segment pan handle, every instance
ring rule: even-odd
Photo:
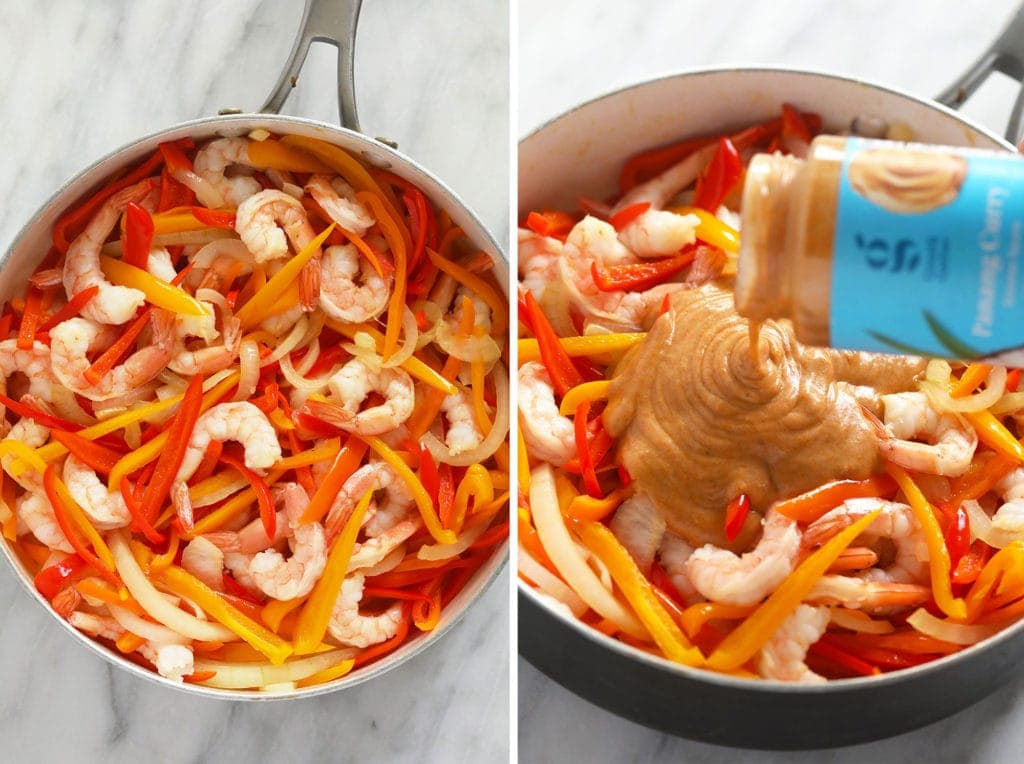
[[[295,85],[311,42],[327,42],[338,48],[338,92],[340,125],[359,132],[354,81],[354,57],[357,24],[362,0],[306,0],[303,15],[295,41],[284,69],[271,94],[261,109],[261,113],[278,113]]]
[[[938,102],[955,109],[960,107],[994,71],[999,71],[1022,83],[1010,114],[1005,133],[1006,139],[1016,146],[1022,137],[1022,118],[1024,114],[1024,3],[1017,10],[997,38],[964,73],[936,97]]]

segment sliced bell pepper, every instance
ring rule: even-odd
[[[1017,369],[1012,369],[1008,371],[1007,377],[1005,385],[1008,392],[1016,392],[1020,383],[1022,372],[1018,367]]]
[[[191,206],[191,214],[198,222],[207,227],[220,228],[233,231],[236,223],[234,210],[227,210],[211,209],[200,206]]]
[[[740,242],[739,232],[719,219],[713,213],[699,207],[691,206],[670,207],[670,211],[682,215],[693,214],[701,220],[695,230],[695,234],[698,240],[729,253],[738,253]]]
[[[726,537],[730,542],[736,539],[743,527],[749,515],[751,507],[751,503],[749,497],[745,494],[740,494],[730,502],[726,509],[724,523],[724,530]]]
[[[857,498],[892,498],[898,487],[889,475],[879,474],[863,480],[841,480],[826,484],[801,495],[777,502],[774,506],[775,511],[801,523],[810,523],[816,520],[848,499]]]
[[[48,332],[61,323],[71,318],[78,316],[81,311],[98,293],[99,289],[98,285],[93,285],[76,294],[61,308],[42,323],[38,328],[38,332]],[[1,337],[6,333],[0,333]]]
[[[98,385],[102,380],[119,362],[128,352],[135,343],[143,330],[148,325],[150,318],[150,310],[147,305],[118,337],[85,371],[83,375],[88,382],[93,385]]]
[[[37,328],[43,320],[42,312],[43,292],[34,286],[28,289],[16,344],[18,349],[29,350],[33,347]]]
[[[1002,453],[986,452],[977,455],[966,472],[950,482],[950,498],[943,504],[946,509],[958,508],[964,501],[978,499],[990,490],[1018,464],[1016,460]]]
[[[845,650],[828,639],[827,633],[817,642],[811,645],[808,650],[808,654],[822,658],[850,671],[855,675],[866,676],[878,675],[882,672],[878,667]]]
[[[688,607],[683,611],[680,620],[685,633],[692,639],[696,637],[706,623],[711,620],[739,620],[749,617],[754,611],[757,606],[742,606],[713,602],[700,602]]]
[[[83,430],[82,426],[51,414],[27,403],[16,401],[0,393],[0,405],[8,408],[20,417],[29,418],[41,425],[53,430],[76,431]]]
[[[172,176],[166,166],[161,169],[160,192],[157,207],[158,214],[177,207],[192,205],[196,199],[193,191]]]
[[[65,432],[58,430],[51,430],[51,437],[66,447],[71,454],[96,471],[108,475],[113,468],[123,455],[115,450],[70,432]]]
[[[762,604],[721,642],[707,660],[707,664],[710,668],[721,671],[727,671],[738,668],[752,658],[795,610],[821,577],[838,557],[880,514],[880,510],[876,510],[842,530],[801,562],[797,567]]]
[[[559,342],[559,338],[530,291],[526,291],[524,297],[531,323],[535,331],[542,361],[552,381],[552,385],[559,396],[564,396],[569,389],[581,384],[584,380],[568,354]]]
[[[530,211],[525,221],[525,226],[538,235],[547,237],[564,238],[575,225],[576,219],[569,213],[559,210]]]
[[[398,475],[405,483],[417,506],[425,526],[432,537],[440,544],[454,544],[457,538],[453,531],[443,527],[436,513],[430,498],[415,474],[398,454],[378,437],[366,437],[366,442]]]
[[[973,426],[980,440],[998,453],[1002,454],[1019,462],[1024,462],[1024,446],[1013,435],[988,409],[972,412],[965,412],[961,415]]]
[[[412,238],[398,215],[392,215],[380,193],[369,191],[358,191],[355,198],[366,207],[374,217],[385,238],[394,261],[394,279],[388,303],[382,354],[385,359],[391,357],[397,349],[406,301],[406,292],[409,271],[408,266],[409,250],[406,243]]]
[[[974,362],[968,365],[959,379],[955,383],[950,390],[950,396],[953,398],[962,398],[972,393],[985,381],[994,367],[990,364]]]
[[[578,404],[574,418],[574,426],[576,449],[580,464],[580,471],[583,478],[584,486],[589,496],[596,499],[602,498],[604,494],[597,479],[594,460],[588,435],[587,422],[592,401],[584,400]]]
[[[124,217],[125,223],[122,261],[137,268],[146,270],[154,234],[154,225],[153,218],[147,210],[135,202],[130,202],[125,206]]]
[[[965,555],[961,557],[952,574],[952,582],[956,584],[971,584],[977,579],[991,555],[992,547],[979,539],[974,541]]]
[[[72,554],[40,570],[33,579],[34,586],[47,600],[51,600],[70,582],[90,565],[78,554]]]
[[[646,337],[646,333],[639,332],[635,333],[618,333],[558,338],[558,343],[567,356],[574,357],[621,352],[639,343]],[[524,338],[518,340],[518,359],[520,364],[532,361],[541,360],[540,343],[536,338]]]
[[[572,499],[565,513],[567,517],[578,520],[600,521],[605,519],[622,503],[626,496],[625,492],[621,489],[617,489],[602,498],[595,498],[586,494],[577,496]]]
[[[454,470],[450,464],[442,463],[439,467],[439,482],[437,502],[437,510],[442,526],[449,529],[454,527],[456,489],[455,485]]]
[[[330,168],[306,152],[271,138],[260,141],[248,141],[248,156],[253,166],[287,172],[304,173],[330,173]]]
[[[178,142],[165,142],[158,145],[158,151],[170,172],[176,172],[182,170],[192,171],[193,167],[192,162],[188,158],[181,147]]]
[[[782,104],[782,126],[781,137],[783,140],[789,137],[796,139],[804,143],[810,143],[812,136],[812,132],[810,127],[804,119],[803,115],[794,107],[787,103]]]
[[[429,259],[439,270],[453,277],[459,283],[480,297],[490,310],[491,316],[491,335],[497,337],[504,337],[508,326],[508,303],[504,295],[483,278],[455,262],[428,248],[427,253]]]
[[[183,290],[150,274],[146,271],[132,265],[122,260],[117,260],[106,255],[100,255],[101,267],[105,276],[113,283],[139,290],[144,293],[148,302],[176,314],[199,316],[206,316],[206,309],[194,298]]]
[[[454,515],[450,528],[456,533],[461,532],[469,509],[469,503],[472,498],[475,513],[494,500],[494,486],[490,475],[486,468],[479,464],[473,464],[468,467],[455,492]]]
[[[362,462],[369,447],[366,443],[357,437],[350,436],[343,447],[339,450],[327,473],[322,480],[301,518],[300,522],[319,522],[327,514],[345,481],[352,475]]]
[[[410,232],[413,237],[413,248],[409,260],[408,269],[410,273],[415,269],[424,257],[427,244],[428,232],[432,223],[436,226],[436,222],[432,222],[432,212],[425,196],[419,189],[410,185],[403,194],[402,199],[410,216]]]
[[[960,561],[970,548],[971,540],[969,515],[961,505],[955,511],[944,532],[945,543],[950,557],[951,575],[956,569]]]
[[[609,223],[614,227],[616,231],[620,231],[651,208],[650,202],[640,202],[627,206],[615,214],[609,219]]]
[[[714,213],[725,198],[740,181],[744,168],[743,161],[736,147],[729,138],[722,137],[708,166],[697,180],[694,205]]]
[[[693,262],[696,248],[690,248],[679,255],[663,259],[647,261],[640,263],[605,266],[599,264],[596,260],[591,263],[591,275],[595,284],[599,290],[607,292],[622,291],[643,291],[662,283],[679,273]]]
[[[247,467],[242,459],[238,458],[232,454],[222,453],[220,460],[240,473],[255,491],[263,527],[268,539],[273,539],[276,534],[276,514],[273,497],[267,484],[262,477]]]
[[[1015,541],[997,551],[988,561],[966,595],[966,608],[965,615],[959,617],[973,623],[985,611],[1002,607],[1024,596],[1024,541]]]
[[[411,615],[412,603],[407,601],[403,606],[401,618],[395,636],[386,641],[362,650],[354,660],[356,667],[361,666],[378,659],[392,651],[405,642],[408,636]]]

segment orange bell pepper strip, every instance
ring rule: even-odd
[[[572,498],[567,509],[564,514],[571,519],[579,520],[600,521],[608,517],[626,498],[626,491],[620,488],[613,491],[603,498],[595,498],[587,494],[579,495]]]
[[[63,432],[59,430],[51,430],[51,438],[65,446],[71,454],[96,471],[108,475],[116,463],[124,456],[115,450],[70,432]]]
[[[1002,453],[985,452],[977,455],[967,471],[950,482],[950,498],[943,503],[943,509],[948,510],[959,507],[964,501],[978,499],[990,490],[998,482],[1017,466],[1017,461]]]
[[[998,453],[1002,454],[1019,462],[1024,462],[1024,446],[1012,434],[988,409],[972,412],[965,412],[961,415],[973,426],[980,440]]]
[[[359,467],[369,448],[367,444],[356,436],[350,436],[343,447],[339,450],[327,473],[323,478],[301,518],[300,522],[318,522],[325,517],[344,483]]]
[[[150,320],[150,311],[147,305],[141,312],[118,337],[84,372],[84,376],[91,385],[98,385],[107,374],[111,371],[134,344]]]
[[[997,551],[986,564],[966,595],[966,621],[976,621],[983,611],[997,609],[1024,597],[1024,541],[1015,541],[1004,548]]]
[[[877,497],[890,498],[894,495],[897,487],[895,483],[888,475],[880,474],[861,480],[842,480],[831,482],[800,495],[777,502],[774,506],[775,511],[801,523],[813,522],[848,499],[857,498],[873,498]]]
[[[711,620],[740,620],[746,618],[754,612],[757,606],[741,606],[712,602],[701,602],[687,607],[682,613],[680,619],[683,629],[691,639],[695,638],[706,623]]]
[[[503,337],[508,327],[508,302],[504,295],[486,280],[468,269],[432,250],[427,248],[428,257],[435,267],[451,276],[460,284],[464,286],[481,298],[490,310],[492,323],[491,334],[496,337]]]
[[[330,168],[310,154],[272,138],[268,138],[261,141],[248,141],[248,155],[253,166],[261,168],[290,172],[307,173],[330,173]]]
[[[963,619],[968,615],[964,599],[953,597],[950,580],[951,568],[949,552],[940,525],[931,505],[919,488],[904,469],[894,464],[887,464],[886,469],[897,483],[910,505],[914,515],[923,531],[928,548],[931,583],[935,601],[939,608],[948,616],[955,619]]]
[[[76,294],[60,309],[44,321],[38,328],[39,333],[48,332],[61,323],[80,314],[81,310],[98,294],[99,288],[97,284],[84,289]]]
[[[755,655],[793,612],[837,558],[881,513],[877,510],[847,527],[806,558],[797,567],[762,604],[721,642],[707,660],[708,667],[720,671],[728,671],[739,668]]]
[[[539,211],[530,211],[523,223],[529,229],[538,235],[548,237],[563,238],[569,233],[576,223],[576,219],[568,213],[560,210],[543,210]]]
[[[964,371],[959,379],[952,387],[950,391],[951,398],[961,398],[970,394],[985,381],[992,370],[993,366],[991,364],[979,363],[971,363]]]
[[[268,539],[273,539],[276,534],[276,514],[273,497],[267,484],[262,477],[246,466],[243,460],[226,453],[222,453],[220,460],[240,473],[255,491],[262,523]]]
[[[385,359],[389,358],[397,348],[406,296],[408,273],[408,251],[406,242],[412,238],[399,217],[391,215],[380,194],[372,191],[361,191],[356,194],[357,200],[367,207],[377,221],[391,252],[394,262],[394,282],[388,304],[387,316],[385,324],[385,336],[382,354]]]

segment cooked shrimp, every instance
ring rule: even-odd
[[[712,144],[693,153],[655,177],[636,186],[623,196],[612,210],[613,214],[635,204],[649,202],[654,210],[661,210],[675,194],[687,188],[694,182],[713,156],[717,148],[717,144]]]
[[[39,542],[51,549],[64,552],[71,553],[75,551],[58,524],[51,504],[43,493],[26,492],[16,502],[16,513]]]
[[[139,202],[150,192],[152,185],[148,180],[119,191],[111,196],[89,222],[84,230],[71,244],[66,254],[62,278],[68,300],[88,287],[97,286],[100,290],[80,311],[86,319],[104,324],[119,325],[132,319],[137,309],[144,304],[145,295],[139,290],[112,284],[106,278],[101,269],[100,260],[101,249],[114,227],[124,207],[130,202]]]
[[[264,413],[251,402],[229,402],[215,405],[199,417],[194,427],[182,462],[175,478],[176,483],[184,483],[193,475],[200,465],[211,441],[215,440],[220,442],[233,441],[240,443],[245,450],[245,466],[252,470],[262,473],[281,458],[281,451],[276,432]]]
[[[530,452],[534,457],[548,462],[555,466],[561,466],[576,454],[574,423],[559,412],[549,374],[543,364],[536,362],[527,362],[520,367],[518,374],[518,403],[522,433]]]
[[[805,598],[809,602],[832,605],[840,605],[847,608],[861,610],[872,613],[885,613],[925,604],[931,597],[930,587],[921,584],[899,583],[882,580],[872,580],[855,575],[828,574],[819,579]]]
[[[300,201],[280,191],[267,189],[253,194],[239,204],[236,214],[236,230],[258,264],[286,257],[289,253],[289,240],[298,252],[315,238],[315,233],[309,221],[305,210]]]
[[[414,534],[422,528],[422,522],[418,516],[410,516],[397,523],[378,535],[356,544],[349,562],[348,572],[372,567],[378,564]]]
[[[194,673],[194,657],[191,648],[181,644],[165,644],[146,641],[136,651],[154,665],[160,675],[173,681],[182,682],[184,677]],[[117,621],[112,618],[75,610],[67,619],[74,627],[91,636],[116,641],[127,631]]]
[[[318,522],[300,522],[301,517],[309,503],[309,498],[302,486],[296,483],[288,483],[275,487],[275,499],[284,505],[289,530],[292,555],[287,561],[282,554],[273,548],[257,553],[250,562],[248,572],[257,588],[268,596],[278,600],[287,600],[308,595],[326,567],[327,553],[323,526]]]
[[[245,200],[260,191],[261,187],[257,179],[247,176],[225,177],[225,170],[232,165],[253,167],[248,152],[249,140],[244,138],[220,138],[210,142],[197,151],[193,163],[195,173],[205,180],[219,192],[228,206],[237,207]]]
[[[173,315],[157,308],[151,315],[152,338],[120,365],[114,368],[101,378],[100,382],[94,385],[84,376],[92,364],[89,354],[110,344],[117,336],[116,330],[83,318],[73,318],[61,323],[51,331],[51,357],[54,374],[63,385],[92,400],[98,401],[124,395],[154,379],[166,366],[172,355],[175,338]]]
[[[880,450],[887,459],[912,470],[951,477],[962,475],[970,466],[978,441],[976,431],[951,414],[939,414],[930,404],[925,394],[920,392],[905,392],[880,396],[884,406],[884,424],[891,437],[881,439]],[[921,443],[910,438],[927,437],[932,443]]]
[[[379,615],[362,615],[359,611],[359,604],[362,598],[364,586],[364,575],[357,573],[345,578],[331,614],[328,626],[329,635],[342,644],[363,648],[391,639],[397,633],[401,618],[402,607],[400,603],[396,603]]]
[[[754,549],[740,556],[721,548],[708,544],[694,551],[687,562],[686,568],[694,587],[705,597],[715,602],[743,606],[756,604],[778,587],[793,570],[799,550],[801,538],[796,522],[771,509],[764,515],[762,537]]]
[[[364,322],[377,317],[386,309],[390,295],[393,277],[390,273],[385,277],[379,276],[369,262],[362,257],[354,245],[330,246],[324,252],[321,265],[320,305],[328,315],[339,320],[352,323]],[[358,275],[361,283],[355,283]]]
[[[804,661],[809,647],[820,639],[827,629],[830,617],[829,608],[801,604],[781,625],[759,652],[756,658],[756,665],[758,673],[765,678],[798,683],[822,683],[827,680],[810,670]]]
[[[691,604],[701,601],[703,598],[692,584],[686,569],[686,564],[695,549],[687,542],[669,531],[666,531],[662,538],[661,545],[658,551],[658,558],[662,566],[675,588],[683,597],[686,604]]]
[[[991,519],[993,528],[1002,531],[1014,533],[1024,533],[1024,468],[1018,466],[1001,479],[992,489],[1003,498],[1003,502],[996,510]]]
[[[224,551],[204,536],[197,536],[188,543],[181,552],[181,566],[208,586],[218,591],[223,590]]]
[[[344,430],[362,435],[378,435],[394,429],[407,420],[412,413],[415,401],[414,383],[407,372],[399,368],[384,368],[374,371],[361,359],[353,358],[329,379],[329,385],[337,401],[308,401],[305,405],[313,415]],[[384,396],[384,402],[360,411],[361,404],[372,391]]]
[[[372,511],[368,510],[364,525],[367,536],[372,537],[383,534],[406,516],[414,501],[405,484],[390,466],[382,462],[373,462],[359,468],[345,481],[334,500],[325,520],[328,543],[332,542],[352,510],[367,491],[385,491],[385,502],[380,505],[372,504]]]
[[[0,389],[6,390],[6,381],[17,372],[23,374],[28,380],[30,394],[45,401],[51,401],[55,398],[53,389],[57,381],[52,372],[51,351],[45,344],[35,341],[31,349],[23,350],[17,347],[17,339],[10,339],[0,342]]]
[[[105,483],[101,481],[95,471],[73,455],[69,455],[64,464],[63,477],[69,492],[89,517],[96,528],[103,531],[124,527],[130,523],[131,515],[120,491],[109,492]]]
[[[355,190],[342,178],[337,176],[333,177],[321,174],[313,174],[309,179],[304,188],[313,198],[328,217],[342,228],[362,237],[368,229],[374,225],[376,221],[362,205],[355,199]]]
[[[441,411],[447,420],[448,426],[445,436],[445,442],[451,455],[457,455],[476,448],[481,443],[483,435],[477,426],[469,393],[461,389],[458,393],[445,396],[441,405]]]
[[[651,499],[646,494],[636,494],[622,503],[615,512],[609,524],[611,530],[619,541],[626,549],[643,572],[648,575],[656,553],[660,547],[666,530],[666,524]]]
[[[208,375],[226,368],[234,362],[238,355],[242,335],[241,324],[236,318],[230,318],[225,323],[221,343],[192,350],[188,349],[180,335],[175,345],[175,352],[166,365],[174,372],[187,376],[199,374]]]
[[[695,214],[680,214],[668,211],[651,209],[643,213],[622,228],[618,235],[619,240],[634,254],[640,257],[657,257],[678,254],[682,248],[696,241],[696,229],[701,219]]]
[[[261,518],[256,518],[238,531],[216,531],[205,534],[204,538],[225,552],[235,552],[246,555],[251,555],[269,548],[288,537],[288,520],[283,511],[276,512],[275,535],[273,539],[268,538]]]
[[[704,246],[698,246],[694,254],[694,258],[687,275],[686,284],[697,285],[704,284],[717,278],[721,275],[727,262],[727,254],[722,250],[714,247]],[[866,388],[872,395],[877,395],[872,387]]]
[[[38,448],[46,443],[50,435],[50,429],[37,423],[30,418],[22,417],[11,427],[3,440],[14,440],[22,443],[30,448]],[[32,469],[27,469],[17,476],[16,481],[27,490],[43,494],[42,481],[42,475]],[[0,457],[0,465],[8,474],[12,474],[12,464],[18,459],[14,454],[8,453]],[[23,403],[27,396],[22,396]]]

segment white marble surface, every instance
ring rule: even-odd
[[[778,0],[754,3],[739,0],[659,2],[655,0],[596,4],[582,0],[553,4],[544,0],[522,0],[519,4],[518,91],[520,136],[581,101],[654,75],[703,66],[742,63],[771,63],[829,70],[892,84],[926,96],[935,95],[980,53],[1018,3],[1014,0],[980,0],[972,3],[926,0],[851,0],[825,3],[812,0]],[[523,762],[592,762],[788,762],[793,761],[872,762],[1019,762],[1024,744],[1024,672],[1001,691],[952,719],[889,740],[850,748],[794,754],[741,751],[695,743],[660,734],[607,713],[564,690],[519,659],[519,755]],[[982,90],[965,111],[1001,133],[1016,87],[1002,77]],[[737,711],[737,724],[743,724],[742,711]]]
[[[73,642],[27,596],[4,563],[0,579],[0,762],[382,761],[506,761],[508,746],[508,576],[504,572],[461,623],[440,643],[380,679],[339,694],[283,704],[241,704],[198,699],[126,676]],[[64,180],[105,153],[145,133],[228,106],[259,107],[275,81],[297,27],[302,4],[296,0],[90,0],[5,0],[0,28],[4,148],[0,156],[0,244],[6,250],[19,228]],[[466,3],[455,0],[366,0],[357,47],[357,89],[364,131],[398,140],[402,149],[448,182],[505,243],[508,217],[508,8],[506,0]],[[333,50],[316,45],[286,112],[336,122]]]

